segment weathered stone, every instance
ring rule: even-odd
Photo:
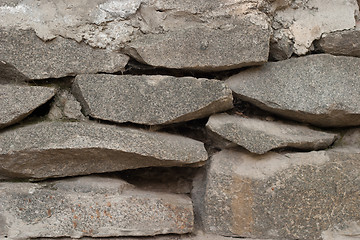
[[[225,3],[221,0],[207,1],[183,1],[145,0],[79,0],[75,2],[61,1],[40,1],[36,2],[11,0],[0,5],[0,28],[11,29],[32,29],[38,37],[45,41],[60,38],[73,39],[97,48],[104,48],[116,52],[128,49],[127,53],[129,53],[138,59],[151,65],[172,68],[185,68],[201,70],[222,70],[261,64],[267,61],[269,49],[270,30],[266,15],[259,10],[256,2],[240,1],[233,3]],[[93,59],[99,59],[90,57],[85,59],[87,64]]]
[[[153,166],[182,166],[207,161],[207,153],[202,143],[185,137],[130,128],[92,123],[70,122],[44,122],[3,132],[0,139],[0,174],[5,176],[25,178],[43,178],[82,175],[93,173],[109,172]]]
[[[322,233],[322,239],[325,240],[350,240],[359,238],[360,232],[360,223],[358,222],[349,222],[347,225],[339,227],[335,226],[327,230]]]
[[[47,186],[54,190],[59,191],[71,191],[80,193],[103,194],[109,194],[107,193],[113,194],[122,193],[126,190],[134,189],[135,187],[127,182],[120,179],[117,179],[108,177],[90,176],[86,176],[70,178],[49,182]]]
[[[356,129],[351,129],[347,130],[344,134],[335,144],[336,146],[346,148],[360,148],[360,128],[354,128]]]
[[[215,29],[195,26],[174,31],[170,31],[163,34],[147,34],[131,41],[128,45],[130,49],[129,53],[139,61],[146,63],[150,65],[171,68],[180,68],[202,70],[208,71],[233,69],[246,66],[259,65],[267,62],[269,50],[269,42],[270,32],[268,28],[261,25],[252,23],[249,19],[245,19],[226,29]]]
[[[284,39],[289,40],[294,43],[293,46],[294,53],[298,55],[303,55],[309,52],[312,48],[313,41],[320,38],[323,33],[326,33],[341,30],[350,29],[355,27],[355,17],[358,10],[358,6],[355,0],[335,0],[331,1],[323,0],[310,0],[306,1],[271,1],[276,5],[284,5],[282,6],[278,6],[279,9],[274,13],[274,18],[272,22],[272,26],[274,30],[274,40],[276,43],[280,36]],[[289,49],[288,45],[279,46],[284,48],[284,56]]]
[[[360,125],[360,97],[359,93],[360,89],[360,84],[358,77],[360,74],[360,59],[351,57],[335,56],[324,54],[318,54],[272,63],[268,63],[261,67],[249,69],[229,78],[226,82],[239,98],[243,100],[248,101],[265,110],[299,121],[310,123],[314,125],[327,127],[344,126],[353,126]]]
[[[18,183],[0,183],[0,235],[1,239],[26,239],[42,237],[68,237],[79,238],[83,236],[97,237],[128,236],[148,236],[172,233],[181,234],[191,232],[193,228],[193,212],[191,199],[185,195],[180,195],[133,190],[126,190],[122,193],[111,191],[104,193],[97,191],[97,186],[93,192],[91,187],[84,181],[85,188],[90,191],[73,191],[73,189],[56,189],[56,184]],[[116,186],[123,185],[115,180],[107,180],[109,184]]]
[[[99,74],[95,75],[83,75],[77,76],[73,86],[73,92],[77,99],[81,102],[84,112],[94,118],[112,121],[120,123],[125,122],[130,122],[149,125],[164,124],[186,121],[205,117],[217,112],[224,111],[233,108],[232,99],[232,92],[225,84],[217,80],[199,79],[188,77],[179,78],[168,76],[148,76],[112,75]]]
[[[123,70],[128,61],[128,57],[122,54],[108,51],[103,49],[96,49],[89,46],[84,43],[77,43],[76,41],[58,37],[50,41],[45,42],[38,38],[32,30],[8,30],[0,29],[0,35],[1,43],[0,54],[3,60],[12,64],[20,71],[32,79],[57,78],[67,76],[72,76],[83,73],[111,72],[115,72]]]
[[[33,86],[6,85],[5,85],[0,85],[0,128],[3,128],[7,126],[11,125],[20,121],[26,117],[34,111],[38,107],[45,103],[55,95],[56,90],[53,88]]]
[[[318,43],[320,49],[326,53],[337,55],[345,55],[349,56],[360,57],[360,30],[348,30],[329,33],[322,36]]]
[[[210,117],[206,126],[211,131],[230,141],[239,145],[254,153],[262,154],[276,148],[290,147],[305,150],[315,150],[327,148],[329,146],[336,140],[336,134],[332,134],[319,131],[313,130],[305,126],[301,126],[293,124],[289,124],[280,122],[266,121],[253,118],[251,119],[238,116],[233,116],[226,114],[218,114]]]
[[[58,92],[58,93],[55,97],[54,101],[48,114],[49,119],[54,120],[64,119],[77,120],[81,120],[85,118],[81,111],[81,106],[80,104],[75,98],[72,94],[65,90],[65,91]]]
[[[26,83],[24,82],[30,79],[16,69],[14,66],[4,61],[1,61],[0,59],[0,84],[7,84],[11,83],[16,84],[21,84]]]
[[[122,43],[128,41],[134,30],[129,21],[124,21],[136,12],[144,0],[125,0],[78,0],[75,2],[70,2],[66,0],[54,1],[41,0],[36,2],[24,0],[8,0],[0,2],[0,28],[8,30],[17,30],[30,29],[34,31],[38,37],[45,41],[53,40],[58,37],[75,40],[77,42],[84,42],[96,48],[106,48],[113,49]],[[88,61],[92,61],[91,57]]]
[[[205,210],[200,212],[206,231],[227,236],[282,239],[321,239],[322,234],[333,228],[339,230],[347,228],[349,222],[360,224],[360,203],[359,199],[360,183],[359,175],[360,171],[359,150],[352,152],[343,152],[334,150],[304,153],[290,153],[286,154],[270,153],[263,155],[257,155],[235,150],[223,150],[212,157],[207,173],[206,188],[203,203]]]

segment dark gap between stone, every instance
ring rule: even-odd
[[[186,77],[188,76],[198,78],[205,78],[210,79],[223,80],[244,70],[250,67],[246,67],[237,69],[213,72],[208,72],[196,70],[186,69],[174,69],[161,67],[157,67],[149,65],[139,62],[132,58],[131,58],[128,63],[125,67],[125,71],[121,71],[112,73],[99,72],[103,74],[126,75],[161,75],[179,77]]]

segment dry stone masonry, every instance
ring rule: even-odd
[[[304,126],[292,125],[279,122],[266,121],[258,119],[253,119],[237,116],[233,116],[225,114],[218,114],[210,117],[206,127],[211,131],[232,142],[245,148],[252,153],[263,154],[273,149],[280,148],[289,147],[306,150],[317,150],[329,147],[336,140],[336,135],[314,130]]]
[[[0,0],[0,239],[19,240],[37,239],[206,240],[229,240],[233,239],[258,240],[354,240],[360,237],[360,32],[359,0],[248,0],[184,0],[58,0]]]
[[[82,105],[85,113],[94,118],[121,123],[128,122],[151,125],[175,123],[185,121],[206,117],[216,112],[230,110],[233,106],[233,99],[231,89],[220,81],[188,77],[180,78],[160,76],[132,76],[126,75],[118,76],[98,74],[96,75],[80,75],[76,77],[73,87],[73,92]]]

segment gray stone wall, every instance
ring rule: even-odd
[[[284,0],[201,0],[197,1],[149,0],[100,0],[58,1],[0,0],[0,239],[104,239],[195,240],[266,239],[343,240],[358,239],[360,235],[360,32],[359,0],[310,0],[306,1]]]

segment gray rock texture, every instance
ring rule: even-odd
[[[67,76],[72,76],[83,73],[111,72],[115,72],[123,70],[128,61],[128,57],[122,54],[108,51],[103,49],[96,49],[89,46],[84,43],[79,43],[74,40],[66,39],[61,37],[45,42],[38,38],[32,30],[8,30],[0,29],[0,35],[1,43],[0,54],[3,60],[12,64],[21,72],[32,79],[57,78]]]
[[[206,231],[227,236],[282,239],[322,239],[323,234],[333,230],[346,229],[351,222],[360,226],[360,214],[358,210],[360,206],[359,195],[360,185],[359,172],[360,166],[359,157],[360,151],[346,152],[334,150],[304,153],[290,153],[286,154],[270,153],[263,155],[257,155],[243,152],[239,150],[223,150],[212,157],[206,176],[206,188],[203,201],[204,210],[200,212]]]
[[[0,84],[10,84],[8,83],[17,84],[23,84],[30,79],[16,69],[14,66],[9,63],[0,60]]]
[[[112,75],[99,74],[97,75],[78,75],[73,85],[73,92],[76,98],[81,102],[84,112],[94,118],[121,123],[128,122],[151,125],[173,123],[191,120],[208,116],[214,113],[227,110],[233,107],[231,90],[223,83],[217,80],[199,79],[188,77],[179,78],[167,76],[138,76],[122,75],[118,76]]]
[[[358,104],[360,100],[360,82],[358,81],[360,73],[360,58],[340,56],[334,56],[326,54],[318,54],[272,63],[268,63],[261,67],[249,69],[229,78],[226,82],[240,99],[250,102],[263,109],[294,120],[299,121],[306,122],[317,126],[328,127],[353,126],[360,125],[360,105]]]
[[[250,1],[224,2],[220,0],[215,0],[210,3],[206,1],[187,1],[139,0],[79,0],[75,2],[70,2],[62,0],[54,2],[44,1],[33,2],[25,0],[21,1],[11,0],[0,3],[0,27],[7,31],[23,29],[30,29],[40,38],[45,41],[61,42],[65,39],[69,39],[66,43],[72,45],[70,39],[87,44],[93,47],[110,50],[114,53],[104,58],[102,56],[90,57],[85,54],[84,66],[94,63],[94,66],[105,66],[90,59],[108,59],[113,56],[123,56],[114,52],[125,52],[150,65],[172,68],[185,68],[201,70],[222,70],[261,64],[267,61],[269,46],[270,31],[267,16],[259,10],[256,2]],[[98,72],[106,72],[99,68]],[[77,56],[84,56],[78,52]],[[105,52],[99,49],[100,54]]]
[[[93,173],[109,172],[155,166],[181,166],[199,163],[207,160],[207,153],[202,143],[185,137],[130,128],[91,123],[69,122],[44,122],[3,132],[0,139],[0,174],[5,176],[23,178],[43,178],[82,175]]]
[[[0,128],[3,128],[7,126],[11,125],[20,121],[29,115],[37,108],[52,98],[55,94],[56,90],[53,88],[33,86],[6,85],[0,85]]]
[[[89,186],[89,179],[83,182],[86,191],[74,191],[74,189],[57,189],[57,185],[62,182],[49,184],[45,183],[0,183],[0,222],[0,237],[4,239],[26,239],[42,237],[68,237],[79,238],[83,236],[97,237],[126,236],[148,236],[171,233],[182,234],[191,232],[193,228],[193,209],[191,199],[185,195],[180,195],[142,191],[137,190],[113,191],[112,188],[124,184],[116,180],[108,181],[102,188],[109,191],[105,193],[98,191],[97,187]]]
[[[212,71],[232,69],[246,66],[259,65],[267,62],[269,50],[269,42],[270,32],[268,28],[265,28],[261,25],[254,24],[250,19],[240,21],[227,29],[216,29],[201,27],[193,27],[167,32],[164,34],[149,34],[136,38],[127,47],[131,50],[128,52],[140,61],[150,65],[171,68],[180,68],[202,70]]]
[[[329,146],[336,140],[336,134],[332,134],[319,131],[313,130],[305,126],[301,126],[293,124],[288,124],[280,122],[267,121],[253,118],[246,118],[238,116],[233,116],[226,114],[217,114],[211,116],[206,126],[209,130],[219,135],[224,138],[241,146],[253,153],[262,154],[276,148],[289,147],[305,150],[315,150],[327,148]]]
[[[347,30],[335,32],[324,34],[320,40],[319,39],[318,45],[323,52],[336,55],[345,55],[349,56],[360,57],[360,29],[353,29],[351,30]]]
[[[340,139],[336,142],[336,146],[344,148],[356,148],[354,149],[360,148],[360,128],[351,128],[346,131]]]
[[[82,114],[81,110],[81,106],[80,104],[75,98],[72,94],[65,90],[62,90],[57,93],[52,104],[52,105],[48,114],[48,118],[52,120],[68,119],[73,120],[82,120],[86,117]]]

